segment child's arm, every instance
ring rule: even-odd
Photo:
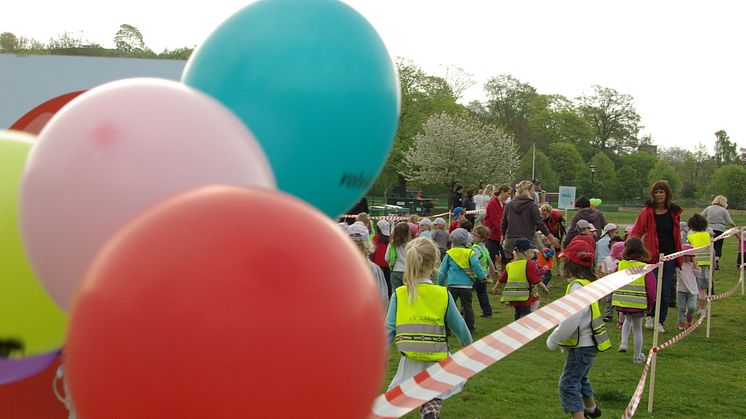
[[[526,264],[526,274],[529,284],[535,284],[541,282],[542,274],[539,269],[535,261],[531,260]]]
[[[558,327],[550,334],[546,342],[547,346],[550,350],[554,350],[565,340],[578,330],[582,317],[587,310],[591,310],[590,304],[584,309],[560,323]],[[582,288],[582,285],[575,283],[571,288],[571,293],[578,289]]]
[[[438,272],[437,281],[437,285],[444,286],[445,286],[447,278],[447,274],[448,266],[450,259],[449,255],[446,255],[444,259],[442,260],[440,268]]]
[[[386,251],[384,257],[385,261],[390,264],[391,262],[389,257],[390,253],[390,248],[392,245],[392,243],[390,241],[389,244],[387,246]]]
[[[388,343],[390,345],[392,345],[394,341],[396,332],[396,317],[397,305],[396,292],[392,293],[388,308],[386,320],[386,324]]]
[[[503,270],[498,280],[498,283],[493,286],[492,291],[493,293],[498,294],[500,290],[500,284],[505,283],[507,280],[507,270]]]
[[[448,328],[454,332],[463,346],[469,346],[472,342],[472,337],[465,322],[458,309],[449,291],[448,296],[448,304],[445,321]]]

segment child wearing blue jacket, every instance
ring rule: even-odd
[[[452,248],[448,250],[440,266],[436,285],[446,285],[454,300],[460,299],[465,321],[470,332],[474,333],[474,315],[472,307],[472,292],[475,281],[481,281],[486,278],[486,274],[482,269],[478,259],[470,245],[472,241],[470,234],[464,228],[457,228],[450,234],[449,238],[452,244]]]

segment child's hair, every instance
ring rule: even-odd
[[[412,240],[406,245],[406,269],[403,277],[403,281],[407,288],[410,304],[414,301],[417,296],[417,289],[416,285],[418,280],[430,277],[438,264],[440,263],[439,256],[439,251],[434,242],[429,239],[420,237]]]
[[[462,228],[470,232],[471,232],[472,228],[472,223],[468,220],[462,220],[459,225],[459,228]]]
[[[647,261],[650,259],[650,255],[643,243],[641,239],[637,237],[631,237],[626,240],[625,244],[625,248],[623,254],[623,259],[626,260]]]
[[[489,228],[483,225],[479,225],[473,228],[473,234],[478,234],[479,236],[484,238],[485,240],[489,238],[490,232]]]
[[[362,212],[358,214],[355,216],[356,221],[361,221],[366,227],[367,228],[370,223],[370,219],[368,214],[366,212]]]
[[[410,231],[409,226],[407,222],[401,222],[396,224],[394,228],[391,243],[396,247],[406,244],[409,240],[410,236]]]
[[[533,253],[531,249],[524,252],[518,250],[514,248],[513,252],[514,260],[519,260],[530,259],[529,255]]]
[[[366,258],[370,256],[370,254],[374,252],[375,251],[375,247],[372,242],[368,239],[364,240],[353,240],[353,242],[356,246]]]
[[[565,263],[563,273],[566,278],[581,279],[585,279],[589,281],[595,281],[597,277],[595,270],[592,266],[584,266],[577,263],[573,262],[568,259]]]
[[[699,232],[706,231],[708,223],[705,217],[698,213],[696,213],[688,219],[687,224],[690,230]]]
[[[411,214],[408,219],[408,222],[416,224],[419,222],[420,218],[417,214]]]

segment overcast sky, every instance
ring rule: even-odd
[[[591,91],[591,85],[599,84],[633,96],[646,134],[651,134],[656,145],[691,147],[702,141],[712,151],[715,131],[723,129],[741,146],[746,147],[746,119],[742,102],[746,95],[744,52],[746,32],[739,1],[586,1],[374,0],[346,0],[376,27],[393,55],[411,59],[429,73],[443,75],[441,64],[458,65],[473,75],[478,84],[466,93],[466,100],[484,100],[482,85],[491,76],[508,73],[535,87],[540,93],[565,95],[572,98]],[[71,0],[56,2],[28,0],[4,2],[0,16],[0,32],[10,32],[45,42],[63,32],[82,33],[86,39],[110,48],[120,23],[129,23],[140,30],[147,45],[155,51],[197,45],[227,17],[250,2],[233,0],[216,0],[195,3],[151,0],[133,0],[118,2]]]

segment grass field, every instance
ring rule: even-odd
[[[746,404],[744,400],[746,369],[746,297],[742,296],[739,289],[732,297],[713,302],[711,339],[705,338],[705,324],[686,338],[658,355],[654,411],[652,415],[647,413],[647,390],[635,416],[641,418],[699,418],[703,417],[746,418]],[[462,392],[443,402],[443,418],[550,418],[565,417],[557,395],[557,384],[566,355],[546,348],[547,333],[472,378]],[[632,352],[616,353],[620,335],[613,323],[606,323],[613,345],[612,350],[598,354],[590,376],[598,402],[605,418],[621,416],[629,401],[641,375],[642,364],[632,364]],[[499,296],[490,295],[494,313],[491,319],[482,318],[476,296],[473,303],[476,319],[476,340],[513,321],[513,308],[499,303]],[[738,281],[736,266],[736,239],[730,238],[725,241],[720,271],[716,271],[714,282],[716,294],[732,288]],[[542,296],[542,306],[564,295],[566,281],[554,275],[549,296]],[[660,344],[676,334],[677,309],[671,307],[666,325],[667,332],[659,336]],[[608,222],[630,224],[634,222],[635,213],[605,213]],[[383,390],[394,376],[400,355],[392,349]],[[647,354],[652,342],[652,331],[645,330],[643,350]],[[461,349],[458,341],[451,337],[451,350]],[[746,217],[734,217],[739,225],[746,225]],[[420,417],[415,411],[404,417],[409,418]],[[692,215],[684,213],[682,221]]]

